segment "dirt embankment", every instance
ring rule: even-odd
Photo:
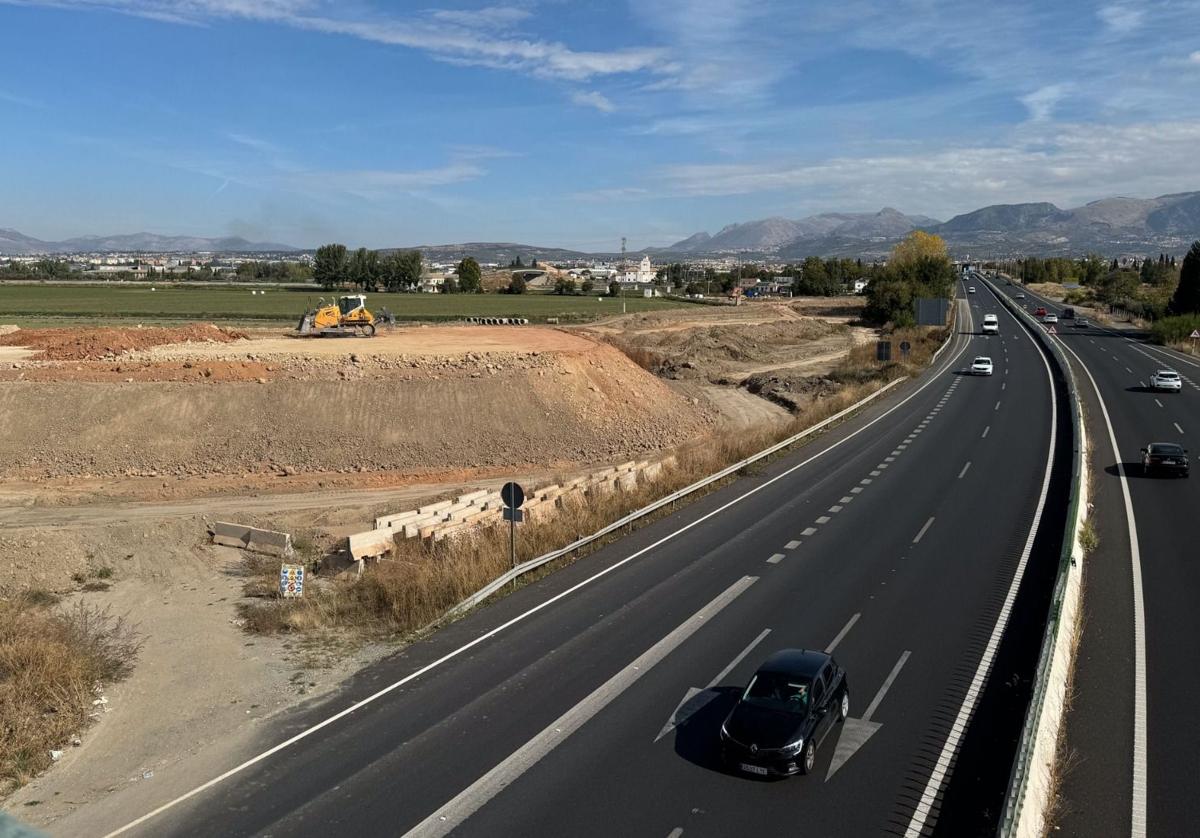
[[[177,344],[125,351],[112,360],[87,360],[78,356],[114,342],[80,336],[81,348],[71,360],[29,360],[9,365],[0,382],[0,425],[12,430],[0,439],[0,482],[144,476],[203,480],[211,477],[398,472],[416,476],[449,470],[557,466],[627,456],[673,446],[706,431],[712,419],[612,347],[578,336],[540,328],[437,327],[403,330],[371,340],[232,339],[225,343]],[[20,346],[21,331],[6,337]]]

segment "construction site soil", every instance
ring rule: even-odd
[[[567,465],[671,447],[704,432],[714,420],[609,345],[544,327],[433,327],[401,329],[370,339],[299,339],[242,336],[207,326],[182,330],[103,329],[99,335],[67,330],[20,331],[4,336],[6,343],[41,350],[39,355],[0,369],[0,424],[11,430],[0,441],[0,480],[41,481],[69,478],[237,476],[393,472],[421,475],[454,469]],[[163,344],[166,333],[179,331],[205,342]]]

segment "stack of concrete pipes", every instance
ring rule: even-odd
[[[505,317],[487,317],[471,316],[466,318],[466,322],[477,325],[528,325],[529,321],[527,318]]]

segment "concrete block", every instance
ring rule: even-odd
[[[636,488],[638,481],[638,472],[634,471],[627,471],[619,474],[616,479],[617,487],[622,490],[630,490]]]
[[[649,463],[641,472],[643,481],[651,482],[661,478],[663,468],[662,463]]]
[[[590,496],[601,496],[613,493],[617,488],[615,479],[609,479],[595,483],[588,488],[587,493]]]
[[[454,503],[450,499],[426,505],[418,508],[418,512],[425,515],[449,508]]]
[[[474,504],[484,499],[489,494],[488,490],[478,490],[455,497],[455,503],[461,503]]]
[[[349,552],[352,558],[358,561],[370,558],[378,558],[394,551],[396,531],[395,529],[387,528],[383,529],[375,529],[349,536],[348,541]]]
[[[270,555],[289,557],[294,554],[290,534],[256,528],[229,522],[215,522],[211,528],[213,543],[226,546],[230,546]]]
[[[375,529],[394,528],[399,528],[405,523],[416,518],[421,514],[416,510],[411,510],[405,512],[382,516],[375,519]]]
[[[619,465],[615,467],[615,471],[619,473],[629,471],[633,469],[635,465],[635,461],[629,461]]]

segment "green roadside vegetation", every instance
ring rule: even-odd
[[[295,322],[306,308],[314,306],[323,293],[318,289],[253,289],[238,287],[184,287],[137,285],[19,285],[0,285],[0,322],[28,326],[80,321],[115,322],[132,319],[147,322],[190,320],[245,323],[256,321]],[[521,317],[544,323],[548,318],[579,322],[622,313],[621,298],[546,294],[434,294],[382,293],[368,294],[367,305],[374,313],[385,307],[400,320],[447,321],[472,316],[497,317]],[[681,300],[629,296],[623,303],[628,312],[654,311],[689,304]]]

